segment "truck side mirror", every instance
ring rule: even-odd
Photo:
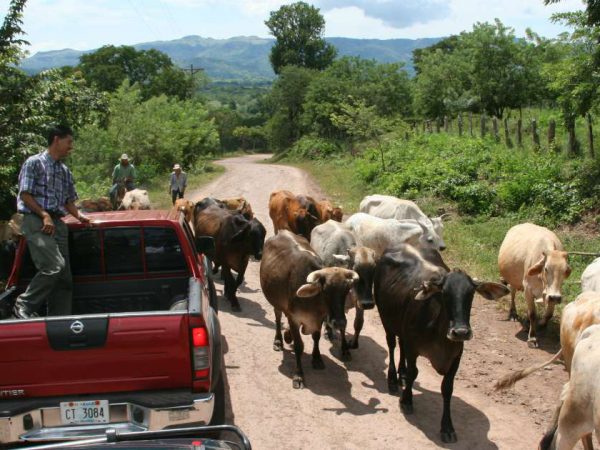
[[[215,241],[213,237],[207,236],[196,236],[195,241],[197,252],[202,253],[208,255],[212,255],[215,250]]]

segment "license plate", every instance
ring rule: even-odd
[[[109,405],[107,400],[92,400],[88,401],[60,402],[61,418],[63,424],[100,424],[109,422]]]

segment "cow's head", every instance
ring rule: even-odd
[[[296,226],[298,233],[310,241],[311,232],[314,227],[319,224],[319,219],[316,215],[312,214],[305,208],[299,208],[294,214]]]
[[[568,263],[568,252],[554,250],[547,252],[543,252],[541,258],[532,266],[527,271],[527,276],[537,276],[541,278],[543,285],[543,296],[545,302],[554,303],[561,303],[562,299],[562,295],[561,291],[564,280],[570,276],[571,272],[571,268]]]
[[[420,238],[419,242],[420,246],[434,249],[439,251],[443,251],[446,247],[445,243],[441,237],[436,231],[433,222],[426,223],[422,221],[418,220],[418,223],[422,229],[423,233]]]
[[[449,323],[447,333],[447,338],[452,341],[460,342],[472,339],[472,330],[470,324],[470,315],[472,303],[475,292],[477,292],[487,299],[494,300],[508,294],[509,290],[506,286],[497,283],[474,280],[464,272],[456,269],[441,277],[437,276],[424,281],[418,291],[415,300],[425,300],[435,295],[439,296],[448,318]]]
[[[333,255],[336,261],[348,268],[354,271],[359,275],[359,279],[354,286],[357,297],[359,307],[365,309],[372,309],[375,305],[373,297],[373,286],[374,276],[377,260],[377,255],[375,251],[367,247],[354,247],[347,250],[347,255]]]
[[[331,219],[336,221],[338,222],[342,222],[343,218],[343,211],[341,207],[334,207],[332,212],[332,216]]]
[[[299,297],[312,297],[320,294],[327,306],[328,319],[332,328],[344,330],[346,326],[345,309],[346,299],[347,295],[354,285],[359,279],[359,275],[354,271],[342,268],[334,267],[330,267],[311,272],[307,277],[307,283],[301,286],[295,294]]]
[[[231,243],[243,243],[245,249],[250,254],[259,262],[262,258],[263,248],[266,235],[266,230],[262,223],[256,219],[248,220],[240,214],[236,213],[232,218],[234,232],[231,238]]]

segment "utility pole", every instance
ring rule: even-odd
[[[204,68],[194,68],[193,64],[190,64],[190,68],[182,68],[183,71],[187,72],[189,71],[191,79],[193,80],[194,78],[195,73],[202,71],[204,71]],[[194,85],[192,84],[191,90],[192,88],[191,97],[193,97],[194,91]]]

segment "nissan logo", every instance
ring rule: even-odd
[[[80,333],[84,330],[84,326],[82,322],[80,321],[74,321],[70,326],[71,331],[75,334],[79,334]]]

